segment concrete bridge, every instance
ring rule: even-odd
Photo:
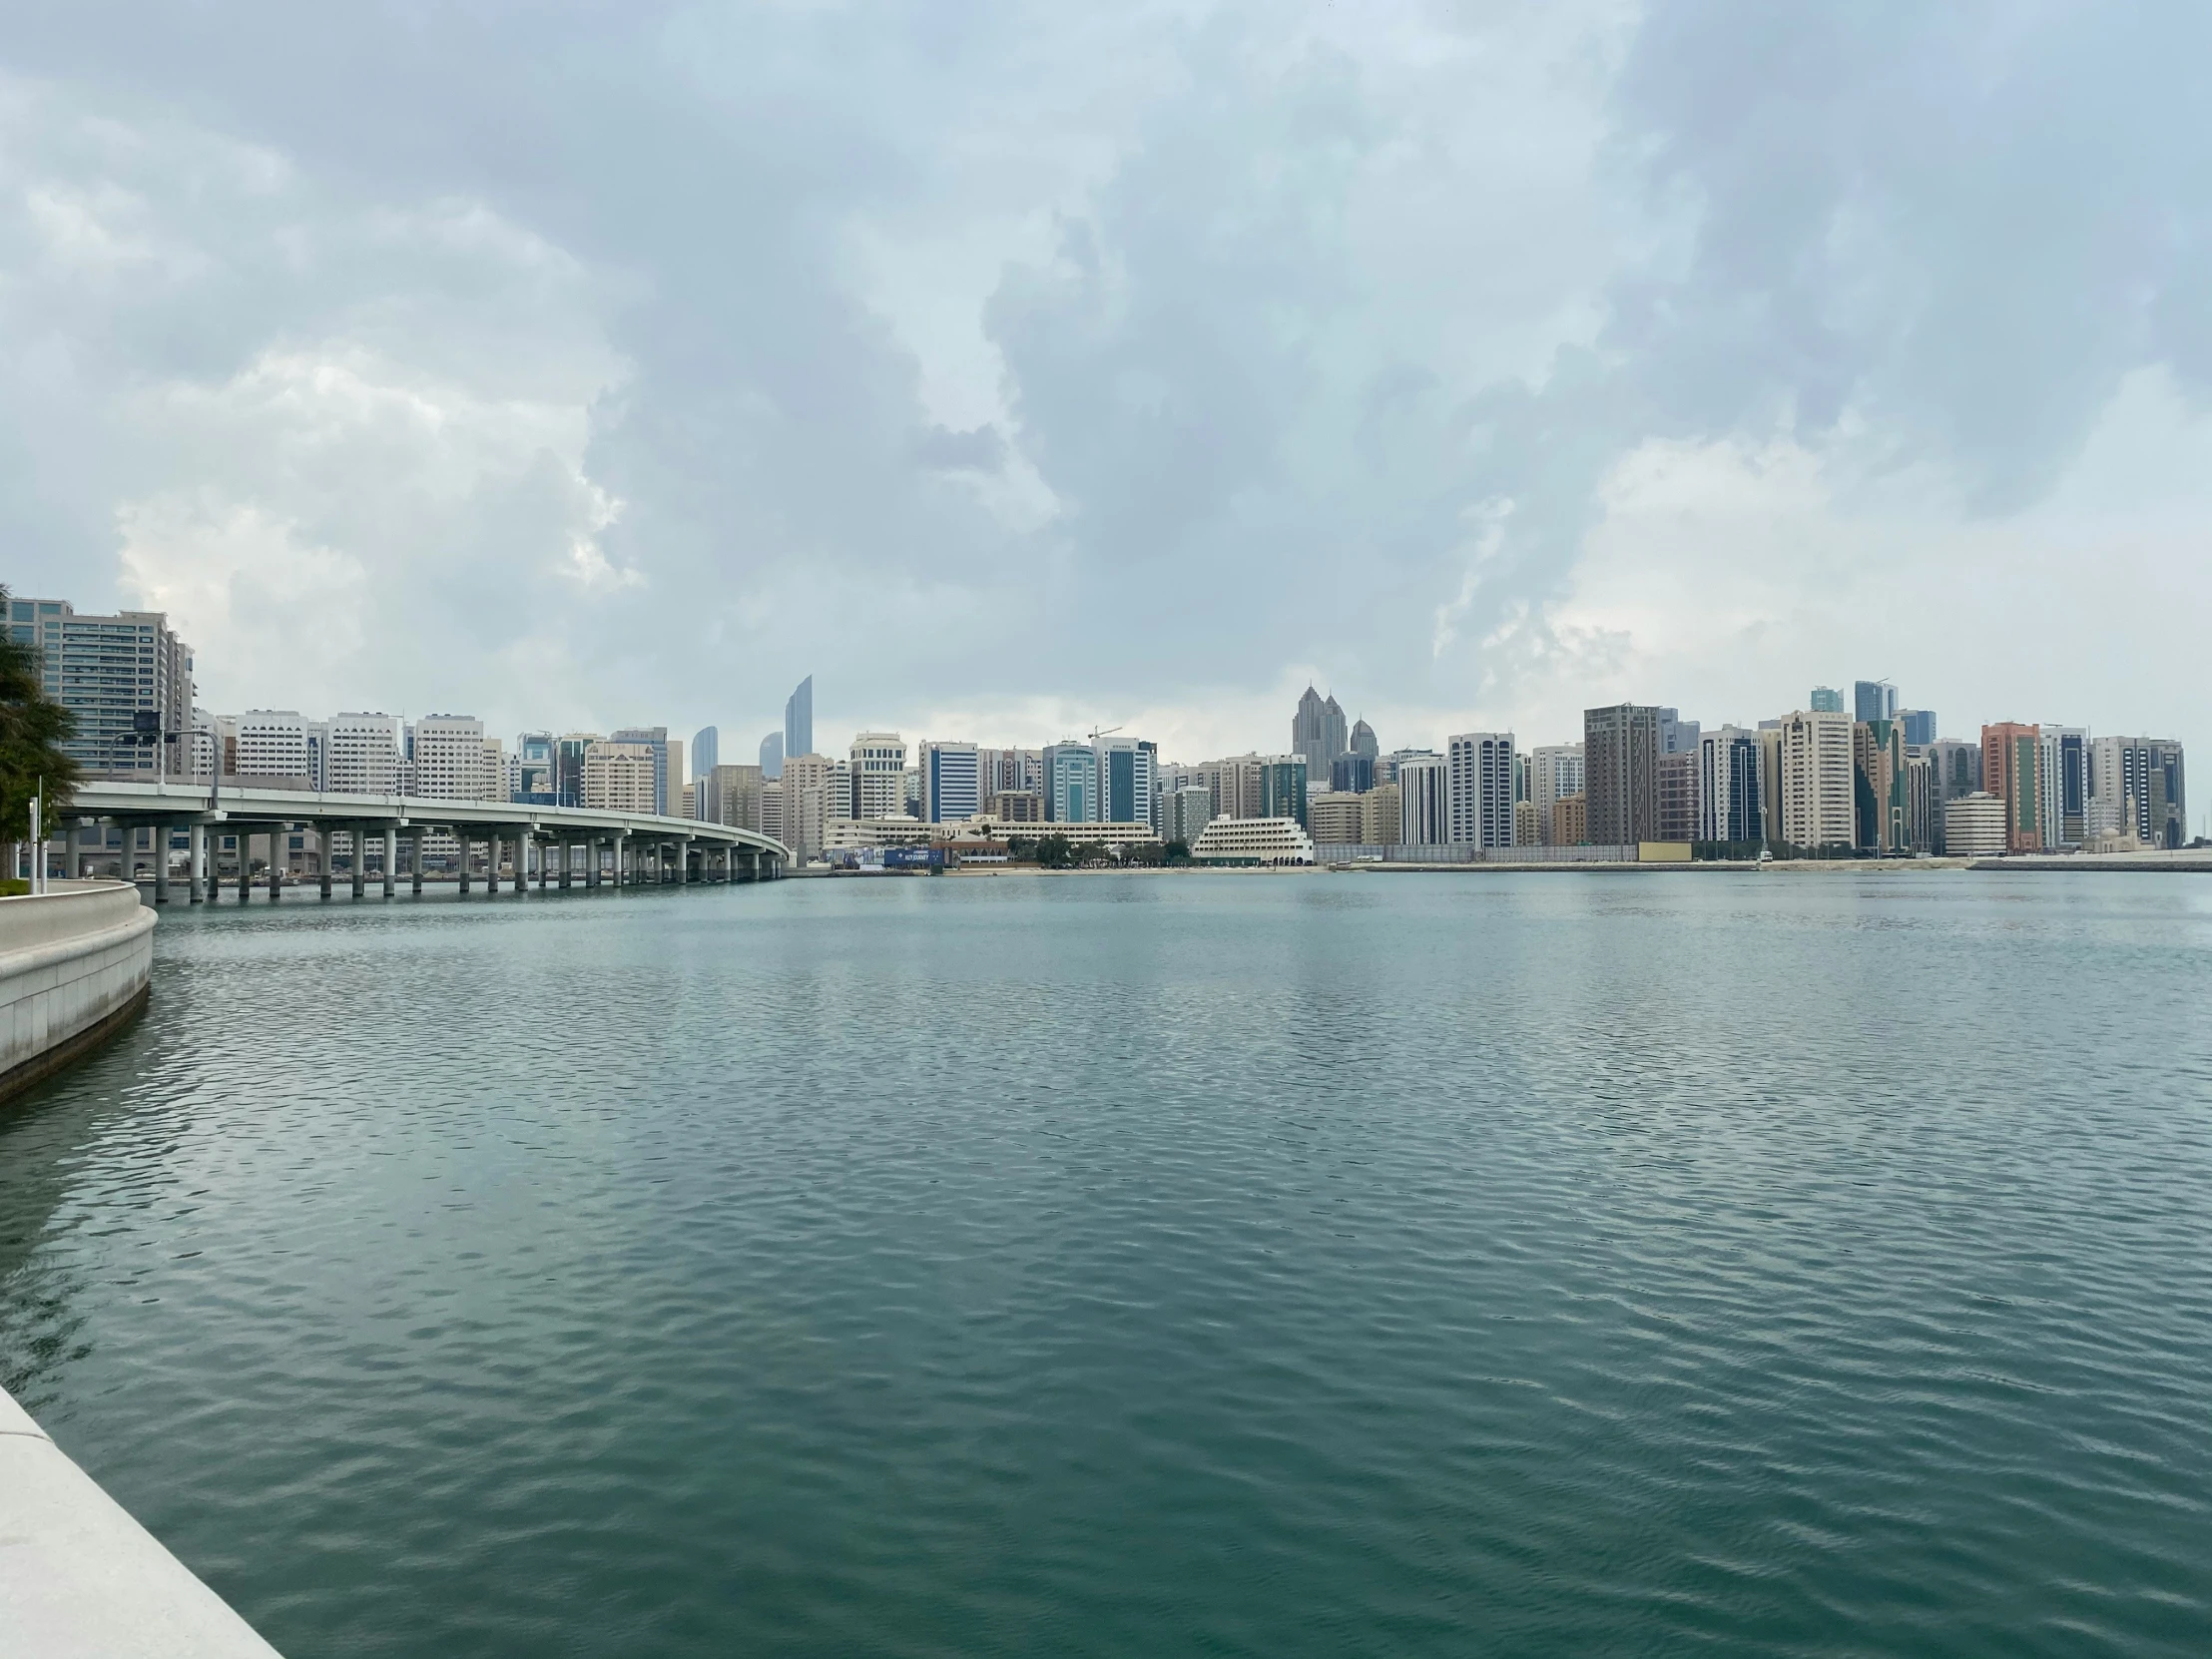
[[[412,892],[423,890],[423,835],[444,832],[460,841],[459,887],[470,890],[470,847],[485,843],[487,890],[498,892],[504,852],[517,891],[534,875],[539,886],[622,885],[773,879],[783,875],[792,855],[783,843],[756,830],[669,817],[498,802],[326,793],[264,787],[246,778],[218,784],[86,781],[57,818],[57,828],[109,823],[124,829],[127,879],[138,828],[154,829],[154,898],[164,903],[172,896],[172,834],[189,831],[187,890],[194,903],[220,896],[217,837],[238,835],[237,892],[243,902],[253,891],[252,840],[268,836],[267,892],[275,900],[287,883],[285,836],[302,826],[316,830],[324,851],[316,877],[322,897],[332,895],[331,833],[352,835],[351,894],[363,897],[367,884],[367,851],[381,839],[381,894],[395,894],[404,839]],[[68,876],[81,876],[87,852],[73,833],[67,841]]]

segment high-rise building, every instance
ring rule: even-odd
[[[583,774],[585,758],[591,745],[602,740],[598,734],[573,732],[556,739],[554,746],[554,788],[558,804],[567,807],[581,807],[583,798]]]
[[[813,684],[811,674],[801,682],[787,701],[782,752],[786,759],[815,753],[813,726]]]
[[[1194,844],[1212,818],[1212,793],[1205,785],[1194,784],[1182,786],[1161,796],[1162,809],[1161,837],[1167,843],[1181,842],[1187,847]]]
[[[1692,839],[1741,844],[1765,841],[1766,835],[1762,774],[1763,753],[1757,732],[1725,725],[1701,735],[1699,754],[1699,831]]]
[[[1300,701],[1293,723],[1291,753],[1305,760],[1309,779],[1329,777],[1331,762],[1349,748],[1346,721],[1342,710],[1332,695],[1324,700],[1310,683]]]
[[[1688,750],[1661,754],[1658,764],[1658,840],[1678,842],[1698,840],[1702,811],[1701,773],[1703,761],[1701,740],[1699,746]]]
[[[788,845],[785,839],[785,785],[781,778],[771,780],[764,777],[761,793],[761,818],[760,829],[763,833]]]
[[[907,750],[903,738],[897,733],[863,732],[855,736],[849,748],[850,804],[846,811],[830,815],[879,820],[905,815],[904,776]]]
[[[1529,753],[1527,798],[1535,808],[1538,834],[1548,842],[1554,803],[1569,796],[1582,796],[1584,783],[1583,748],[1580,743],[1538,746]]]
[[[1658,838],[1657,784],[1658,708],[1623,704],[1586,710],[1583,740],[1586,831],[1592,845],[1627,845]]]
[[[2095,739],[2091,747],[2094,787],[2110,830],[2131,829],[2146,846],[2180,847],[2187,842],[2183,754],[2180,743],[2159,739],[2115,737]]]
[[[1042,752],[1044,779],[1043,801],[1046,822],[1068,824],[1104,822],[1099,799],[1097,753],[1088,745],[1071,740],[1047,747]]]
[[[1701,728],[1699,722],[1679,720],[1678,710],[1673,708],[1658,708],[1659,752],[1661,756],[1680,753],[1694,753],[1698,747]]]
[[[475,717],[432,715],[415,720],[411,729],[410,750],[415,795],[433,799],[482,801],[493,798],[502,781],[486,775],[483,726]]]
[[[1920,710],[1899,710],[1898,717],[1904,725],[1907,746],[1925,748],[1936,742],[1936,716],[1934,711]]]
[[[1840,711],[1798,711],[1778,726],[1779,818],[1782,841],[1798,849],[1842,851],[1854,847],[1858,826],[1855,780],[1854,722],[1848,714]]]
[[[1305,756],[1270,756],[1262,762],[1260,770],[1261,797],[1258,817],[1272,819],[1289,819],[1304,827],[1307,819],[1309,773]]]
[[[1855,843],[1860,849],[1888,856],[1912,851],[1910,776],[1902,724],[1893,718],[1853,722]]]
[[[656,813],[664,762],[661,752],[651,744],[617,740],[594,742],[585,753],[583,786],[584,806],[593,810],[638,814]]]
[[[1809,708],[1813,713],[1844,713],[1843,693],[1837,689],[1825,687],[1814,687],[1810,693]]]
[[[1348,746],[1350,753],[1364,757],[1372,763],[1379,758],[1380,754],[1377,736],[1368,722],[1364,718],[1357,721],[1352,728]]]
[[[1362,797],[1354,793],[1321,792],[1310,798],[1308,830],[1312,839],[1319,844],[1358,843],[1362,838],[1363,814],[1361,809]]]
[[[1097,773],[1101,821],[1111,823],[1150,823],[1154,786],[1153,773],[1156,751],[1151,744],[1120,737],[1100,737],[1093,744]]]
[[[1936,739],[1924,748],[1930,770],[1930,821],[1933,837],[1929,849],[1938,853],[1950,852],[1945,840],[1948,821],[1945,810],[1947,802],[1981,792],[1981,752],[1979,744],[1962,740]]]
[[[919,750],[923,795],[923,819],[934,824],[956,824],[976,816],[982,809],[977,745],[969,743],[923,741]]]
[[[2043,821],[2044,804],[2042,747],[2038,727],[2006,722],[1982,726],[1982,790],[2004,803],[2006,816],[2006,852],[2041,851],[2045,843]]]
[[[404,747],[402,724],[398,718],[378,713],[339,713],[328,724],[324,787],[335,794],[391,795],[401,793]]]
[[[1209,788],[1213,799],[1212,815],[1217,818],[1257,818],[1262,816],[1263,787],[1262,783],[1263,761],[1256,753],[1204,763],[1191,770],[1191,775]]]
[[[1398,845],[1401,827],[1401,787],[1394,782],[1382,784],[1359,797],[1362,807],[1360,842],[1379,845]]]
[[[1559,798],[1553,803],[1549,845],[1578,845],[1591,844],[1587,827],[1586,799],[1582,794]]]
[[[554,737],[548,732],[526,732],[518,736],[510,769],[512,786],[509,798],[516,802],[553,806],[561,805],[556,784],[556,749]],[[333,758],[337,739],[334,722],[332,732]]]
[[[695,734],[689,758],[690,776],[697,780],[705,780],[719,764],[719,729],[709,725]]]
[[[1446,843],[1450,830],[1449,767],[1444,757],[1438,755],[1400,752],[1396,758],[1396,783],[1400,804],[1399,844],[1433,846]]]
[[[699,783],[699,817],[706,821],[736,828],[757,830],[763,830],[762,790],[765,782],[758,765],[727,765],[714,767]]]
[[[1447,739],[1448,814],[1447,838],[1449,842],[1487,847],[1511,847],[1514,833],[1513,803],[1514,741],[1511,733],[1484,732],[1453,735]]]
[[[620,729],[610,734],[610,741],[617,744],[640,745],[652,751],[655,763],[654,807],[649,808],[631,808],[623,810],[673,816],[680,798],[684,770],[681,740],[670,740],[665,726]]]
[[[2078,847],[2086,840],[2088,812],[2091,793],[2091,739],[2085,728],[2044,725],[2039,728],[2039,740],[2043,747],[2042,806],[2046,847]]]
[[[1894,721],[1898,714],[1898,692],[1895,686],[1886,681],[1861,681],[1854,684],[1854,715],[1856,723],[1866,723],[1878,720]]]
[[[1333,791],[1355,794],[1365,793],[1375,787],[1375,757],[1363,754],[1355,750],[1336,758],[1330,769],[1330,787]]]
[[[781,838],[801,863],[818,859],[824,847],[828,822],[832,818],[851,817],[851,787],[848,763],[814,754],[786,755],[782,783],[783,834]]]
[[[181,775],[189,761],[194,694],[192,650],[170,631],[165,613],[125,611],[109,615],[79,615],[67,600],[10,598],[7,609],[10,638],[39,651],[42,691],[74,715],[76,732],[59,746],[88,773],[132,773],[156,777]]]
[[[759,764],[765,781],[775,781],[781,779],[784,756],[784,735],[780,730],[769,734],[762,739],[759,748]]]

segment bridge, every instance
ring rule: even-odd
[[[350,884],[354,898],[367,891],[367,852],[377,836],[382,842],[381,891],[394,896],[404,838],[413,893],[422,892],[424,834],[449,833],[460,843],[459,890],[469,892],[471,847],[484,842],[487,889],[498,892],[503,851],[510,856],[513,886],[519,891],[535,872],[538,885],[624,885],[773,879],[782,875],[793,854],[782,842],[757,830],[671,817],[488,801],[325,793],[276,787],[250,778],[182,783],[96,780],[80,783],[69,806],[56,815],[56,828],[106,824],[125,829],[125,874],[131,874],[135,829],[154,829],[154,898],[165,903],[172,896],[171,843],[176,830],[189,831],[188,886],[192,902],[219,897],[222,884],[216,847],[221,836],[238,835],[237,892],[243,902],[253,891],[251,841],[268,835],[267,895],[275,900],[290,880],[284,838],[296,828],[314,829],[323,849],[316,874],[322,897],[334,890],[329,837],[338,832],[352,836]],[[82,875],[85,849],[69,835],[67,875]]]

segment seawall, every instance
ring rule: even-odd
[[[146,1001],[156,914],[142,904],[135,886],[116,881],[59,881],[47,893],[0,898],[0,1101],[19,1092],[63,1066],[129,1020]]]

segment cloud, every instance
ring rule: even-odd
[[[299,675],[357,688],[333,702],[477,708],[496,724],[770,726],[792,681],[816,673],[824,730],[968,718],[1032,740],[1099,709],[1238,748],[1281,741],[1274,717],[1238,740],[1222,721],[1312,668],[1400,743],[1517,719],[1562,724],[1582,695],[1778,711],[1806,679],[1886,672],[1976,719],[2066,630],[2085,679],[2142,689],[2108,718],[2136,726],[2204,724],[2212,707],[2132,678],[2127,648],[2080,637],[2057,566],[2012,574],[1971,685],[1952,679],[1940,630],[1867,632],[1817,594],[1857,588],[1866,569],[1955,598],[1996,536],[2156,567],[2142,500],[2184,523],[2212,344],[2212,147],[2188,80],[2212,24],[2193,7],[1891,3],[1820,12],[1731,2],[1278,7],[1234,0],[1110,9],[570,7],[321,13],[250,2],[189,18],[84,5],[21,20],[0,83],[0,519],[22,584],[97,604],[142,591],[191,596],[211,698],[304,704]],[[358,634],[299,667],[240,600],[274,538],[356,565]]]

